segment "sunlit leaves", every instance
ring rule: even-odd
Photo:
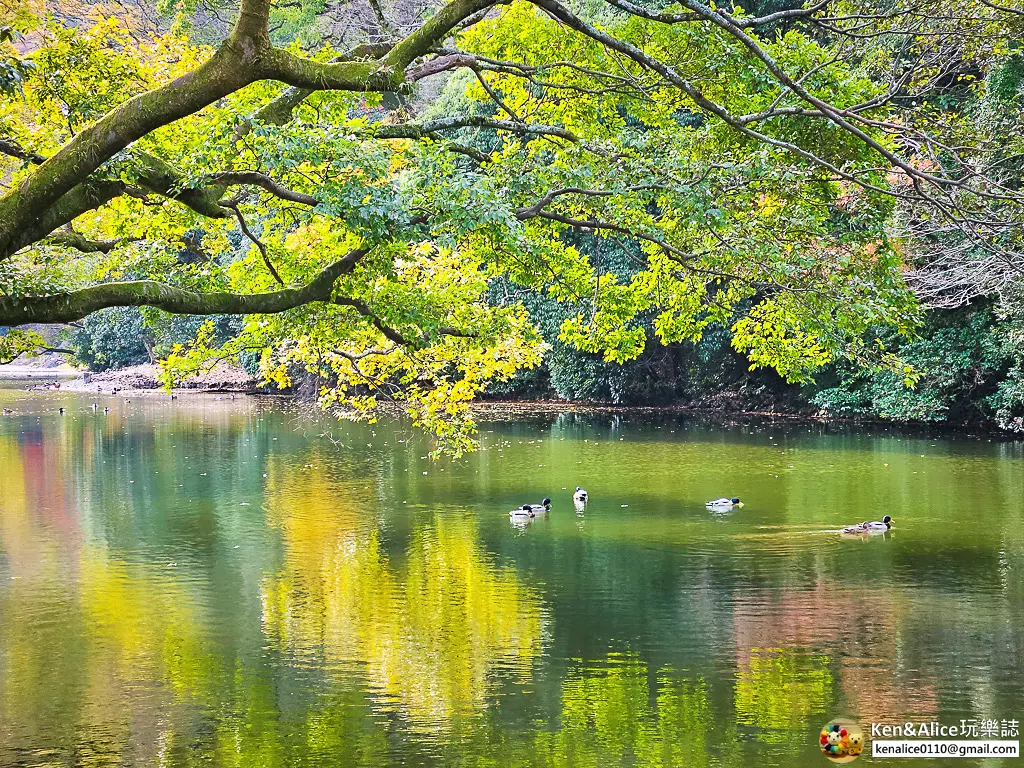
[[[125,193],[74,223],[88,237],[119,240],[109,253],[72,257],[52,244],[15,257],[11,275],[45,271],[61,289],[124,278],[153,278],[198,291],[267,292],[304,283],[357,248],[368,250],[356,269],[338,279],[333,300],[244,321],[241,334],[222,346],[201,330],[194,343],[174,350],[164,365],[168,383],[221,359],[258,354],[265,383],[284,386],[314,376],[321,404],[371,420],[382,406],[401,409],[437,437],[437,448],[458,454],[472,445],[467,404],[490,384],[538,364],[546,347],[518,300],[518,290],[540,291],[565,305],[558,340],[617,363],[638,358],[649,343],[698,342],[710,326],[733,328],[735,348],[792,380],[806,380],[824,362],[857,355],[857,338],[872,324],[889,323],[904,331],[916,322],[915,306],[903,282],[901,252],[887,238],[892,203],[883,195],[841,182],[834,173],[781,147],[741,134],[673,82],[563,25],[522,0],[500,8],[451,42],[480,59],[476,72],[453,75],[441,95],[425,110],[408,96],[316,93],[280,120],[256,118],[281,90],[269,81],[250,85],[196,113],[146,135],[97,172],[125,186]],[[38,68],[25,82],[25,102],[0,108],[0,126],[32,151],[54,152],[69,135],[138,91],[188,70],[211,55],[211,49],[170,35],[139,43],[111,18],[84,32],[53,26],[32,58]],[[879,186],[889,183],[866,144],[808,114],[760,116],[762,111],[799,102],[739,40],[711,24],[654,24],[610,8],[590,9],[587,21],[662,61],[704,95],[774,139],[792,143]],[[824,40],[792,30],[757,38],[767,55],[840,109],[863,103],[883,92],[870,67],[849,63]],[[573,135],[519,135],[515,129],[439,128],[420,139],[377,139],[392,124],[467,115],[552,126]],[[216,184],[222,172],[262,174],[304,200],[297,203],[258,185]],[[168,191],[146,188],[154,162],[174,178]],[[319,6],[309,2],[288,10],[297,26]],[[188,15],[196,10],[188,2],[165,4],[164,12]],[[489,294],[498,282],[513,289],[496,305]],[[314,45],[313,34],[292,36],[291,49]],[[322,44],[308,55],[326,61],[338,52]],[[187,202],[202,190],[215,211]],[[46,262],[55,254],[74,266]],[[13,181],[24,169],[10,162]]]
[[[12,329],[0,336],[0,364],[9,363],[23,354],[36,354],[47,346],[44,339],[38,332],[18,329]]]

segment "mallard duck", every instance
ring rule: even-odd
[[[510,517],[516,517],[520,518],[527,517],[534,517],[539,514],[549,511],[551,504],[550,498],[544,498],[541,504],[525,504],[521,507],[510,511]]]
[[[706,508],[716,510],[721,510],[726,511],[731,509],[735,506],[742,506],[739,498],[734,497],[732,498],[721,498],[710,501],[705,504]]]
[[[588,492],[580,487],[578,485],[573,495],[573,500],[579,502],[586,503],[588,500]]]
[[[843,533],[883,533],[892,527],[892,518],[888,515],[884,515],[881,521],[864,522],[851,526],[844,527]]]

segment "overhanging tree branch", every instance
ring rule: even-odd
[[[0,326],[16,326],[31,323],[65,323],[80,319],[93,312],[107,307],[150,306],[170,313],[203,315],[220,314],[270,314],[283,312],[309,303],[331,301],[335,283],[342,275],[350,273],[371,248],[365,247],[353,251],[321,271],[316,278],[304,286],[260,294],[204,293],[191,291],[148,280],[101,284],[62,294],[21,297],[0,295]]]
[[[235,28],[213,55],[196,69],[164,85],[131,98],[85,128],[0,199],[0,260],[35,240],[26,240],[22,233],[31,227],[39,240],[53,229],[43,231],[38,222],[50,206],[87,179],[107,160],[150,132],[190,115],[258,80],[278,80],[301,90],[395,91],[405,79],[405,70],[466,19],[495,4],[495,0],[451,0],[408,37],[392,45],[381,58],[369,61],[349,60],[326,63],[305,60],[270,44],[266,23],[270,0],[244,0]],[[305,98],[300,93],[293,94],[293,99]]]

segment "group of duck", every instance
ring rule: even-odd
[[[544,498],[540,504],[525,504],[520,507],[510,511],[510,517],[514,519],[533,518],[550,510],[552,503],[550,498]],[[721,498],[709,501],[705,505],[709,510],[718,511],[728,511],[734,508],[743,506],[739,498]],[[588,492],[581,487],[577,486],[573,495],[573,501],[578,511],[584,509],[589,499]]]
[[[884,515],[881,521],[867,521],[853,525],[844,527],[841,533],[848,534],[867,534],[884,533],[892,527],[893,519],[888,515]],[[546,513],[550,510],[552,502],[550,498],[544,498],[540,504],[524,504],[520,507],[510,511],[509,515],[512,520],[520,520],[531,519]],[[723,497],[706,502],[705,507],[711,511],[720,512],[726,512],[744,506],[738,497],[727,498]],[[577,485],[573,495],[573,501],[578,511],[584,509],[589,499],[588,492]]]
[[[550,498],[544,498],[540,504],[523,504],[521,507],[511,510],[509,514],[512,520],[520,520],[531,519],[546,513],[550,510],[552,502]],[[577,485],[573,495],[573,501],[578,511],[584,509],[589,499],[588,492]]]

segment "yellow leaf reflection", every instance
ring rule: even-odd
[[[782,741],[789,738],[786,730],[806,727],[810,714],[823,712],[831,698],[832,680],[828,656],[801,654],[785,648],[752,648],[746,658],[741,658],[737,676],[735,703],[738,723],[759,728],[758,738],[763,741]]]
[[[525,683],[543,646],[545,620],[538,594],[521,581],[513,568],[497,566],[480,546],[474,520],[452,511],[416,522],[408,539],[395,556],[388,553],[375,526],[360,518],[360,489],[350,488],[307,466],[290,477],[273,475],[269,488],[278,490],[267,502],[282,528],[285,549],[283,569],[261,585],[264,630],[295,663],[324,665],[343,678],[359,673],[373,690],[380,710],[394,710],[406,717],[414,729],[431,730],[450,727],[453,719],[482,710],[499,676]],[[294,489],[302,488],[300,503]]]
[[[653,681],[647,666],[637,655],[612,653],[602,665],[571,670],[562,687],[562,708],[559,726],[555,731],[539,731],[536,736],[535,764],[554,767],[568,765],[592,768],[624,764],[662,768],[685,765],[689,768],[701,768],[710,764],[707,744],[713,720],[708,688],[703,679],[691,680],[679,677],[672,669],[663,669]]]

